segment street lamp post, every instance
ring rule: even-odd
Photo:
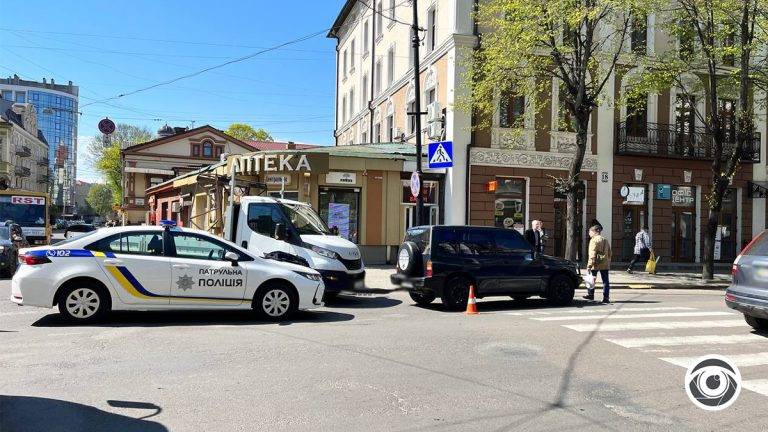
[[[406,114],[415,116],[416,152],[416,172],[419,178],[419,190],[416,199],[416,213],[413,219],[414,225],[423,225],[424,221],[423,182],[422,159],[422,141],[421,118],[422,113],[420,99],[420,69],[419,48],[420,42],[418,20],[418,4],[417,0],[412,0],[413,19],[412,28],[412,40],[413,57],[414,79],[414,90],[415,94],[414,107],[414,112],[409,112]]]

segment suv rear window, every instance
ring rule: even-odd
[[[749,246],[749,247],[742,252],[743,255],[760,256],[768,256],[768,231],[764,231],[763,233],[759,234],[757,238]]]
[[[430,231],[430,227],[418,227],[407,230],[404,241],[408,241],[416,243],[416,244],[422,252],[426,250],[429,244]]]

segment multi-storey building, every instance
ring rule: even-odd
[[[445,171],[445,179],[438,189],[445,197],[440,221],[447,224],[494,225],[522,230],[534,219],[542,220],[550,235],[547,253],[563,255],[565,239],[565,198],[554,191],[552,177],[563,177],[573,156],[576,138],[563,117],[558,83],[553,80],[550,90],[539,94],[499,101],[490,128],[476,128],[470,113],[453,108],[459,96],[467,90],[462,74],[463,56],[477,48],[478,30],[471,13],[475,2],[468,0],[437,0],[420,2],[418,11],[422,37],[420,73],[421,95],[414,92],[409,24],[412,20],[412,2],[389,0],[347,0],[328,35],[337,39],[336,144],[397,141],[414,142],[413,100],[419,96],[423,111],[430,104],[445,112],[442,139],[453,141],[454,167]],[[609,79],[604,102],[592,115],[588,148],[581,175],[584,187],[579,204],[583,251],[586,244],[586,227],[596,218],[606,229],[603,234],[612,240],[617,261],[630,258],[635,234],[645,224],[650,226],[655,250],[665,262],[697,262],[701,259],[707,212],[706,198],[711,180],[712,138],[705,131],[693,108],[703,113],[712,109],[704,94],[688,97],[676,88],[647,96],[645,107],[628,116],[626,108],[612,101],[620,101],[631,76],[639,72],[630,53],[649,56],[679,46],[676,39],[657,28],[654,14],[633,28],[626,47],[627,55]],[[752,236],[766,227],[766,116],[764,107],[757,106],[757,136],[743,159],[721,218],[716,257],[727,263]],[[723,96],[717,109],[732,113],[737,99]],[[684,80],[702,80],[701,76],[691,73]],[[403,202],[403,213],[408,214],[410,204]]]
[[[40,192],[48,192],[48,156],[49,146],[38,126],[35,108],[29,103],[15,103],[0,98],[0,175],[9,188],[19,189]]]
[[[54,80],[38,82],[22,79],[16,75],[0,80],[0,94],[5,100],[23,103],[30,103],[36,108],[38,125],[49,145],[48,157],[50,173],[49,190],[53,204],[60,205],[64,213],[72,213],[75,207],[74,184],[77,172],[76,160],[78,127],[78,98],[79,88],[70,81],[66,84],[56,84]]]

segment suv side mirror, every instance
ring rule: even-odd
[[[274,237],[278,240],[282,241],[286,240],[288,236],[286,226],[282,223],[277,223],[275,226],[275,233]]]
[[[225,253],[224,258],[226,260],[231,262],[233,266],[237,266],[237,263],[240,257],[237,253],[230,251],[229,251]]]

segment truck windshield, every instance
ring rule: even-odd
[[[22,203],[14,203],[12,199],[19,197],[4,196],[0,196],[0,222],[11,220],[23,227],[45,227],[45,205]]]
[[[284,212],[289,218],[300,235],[318,235],[331,234],[327,226],[313,210],[309,206],[290,204],[281,203]]]

